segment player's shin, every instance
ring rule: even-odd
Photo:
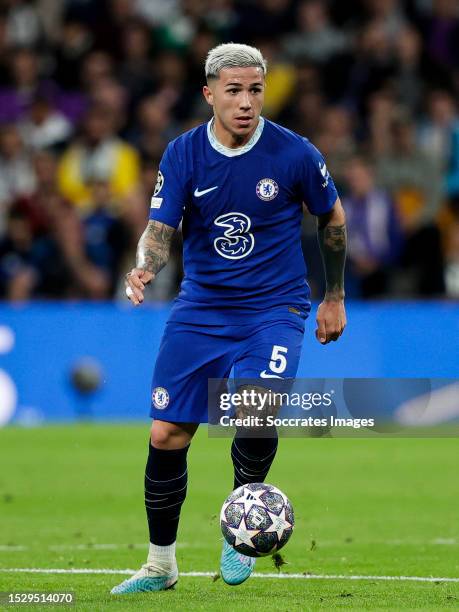
[[[232,444],[231,453],[234,469],[234,488],[253,482],[262,482],[265,480],[276,454],[278,443],[277,430],[273,427],[264,430],[263,436],[251,437],[249,431],[245,429],[238,429]]]
[[[150,443],[145,475],[145,504],[148,522],[150,539],[150,548],[148,558],[148,563],[152,568],[159,572],[163,571],[168,572],[176,567],[175,556],[175,545],[181,508],[186,496],[187,486],[187,454],[189,445],[182,449],[167,450],[155,448]]]

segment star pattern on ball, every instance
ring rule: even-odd
[[[268,510],[268,514],[272,522],[270,526],[263,531],[266,533],[272,533],[276,532],[279,542],[285,530],[293,527],[292,523],[289,522],[286,517],[286,508],[284,507],[279,515],[277,515]]]
[[[242,543],[246,544],[250,547],[255,549],[255,546],[251,539],[253,537],[258,534],[261,530],[252,530],[248,529],[245,525],[244,519],[242,519],[238,527],[236,528],[228,526],[226,527],[234,534],[235,538],[234,546],[237,546]]]

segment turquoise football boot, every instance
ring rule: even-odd
[[[242,583],[249,578],[255,565],[255,558],[244,555],[238,552],[224,540],[220,568],[222,578],[226,584],[234,586]]]
[[[170,574],[164,576],[160,575],[147,564],[144,564],[140,570],[131,577],[125,580],[111,590],[111,594],[129,594],[145,592],[166,590],[174,587],[178,580],[178,573],[177,568]]]

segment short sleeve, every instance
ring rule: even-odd
[[[314,215],[320,215],[329,212],[333,207],[338,197],[337,191],[324,159],[320,152],[307,139],[303,139],[304,145],[299,168],[299,188],[304,202],[310,212]]]
[[[169,144],[163,156],[159,166],[157,181],[151,201],[149,219],[161,222],[175,228],[179,226],[188,199],[186,190],[184,185],[183,174],[180,170],[180,163],[171,143]]]

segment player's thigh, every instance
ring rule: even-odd
[[[270,323],[257,330],[246,341],[234,364],[234,378],[273,379],[295,378],[297,372],[300,359],[304,333],[304,321],[292,322],[287,320]]]
[[[173,322],[167,324],[161,343],[153,375],[150,413],[153,418],[164,421],[183,423],[200,423],[207,422],[208,378],[228,378],[232,363],[231,348],[226,339],[212,333],[212,329]]]

